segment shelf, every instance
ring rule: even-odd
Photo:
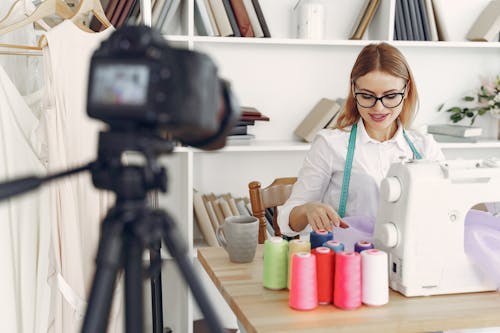
[[[212,153],[249,152],[276,152],[295,151],[299,152],[308,151],[310,148],[310,143],[293,141],[277,141],[255,140],[240,144],[236,143],[231,143],[220,150],[212,151],[208,151],[191,147],[176,147],[174,152]],[[451,143],[438,142],[438,146],[443,149],[454,149],[487,148],[500,148],[500,140],[489,139],[485,139],[475,143],[461,142],[449,142]]]
[[[462,149],[475,148],[473,149],[482,148],[500,148],[500,140],[490,139],[486,139],[482,140],[478,141],[480,142],[472,143],[467,143],[457,142],[459,143],[453,142],[446,143],[442,142],[438,142],[438,146],[442,149]]]
[[[308,46],[344,46],[348,47],[355,46],[364,46],[372,43],[387,42],[399,47],[421,47],[444,48],[500,48],[500,42],[481,42],[459,41],[402,41],[396,40],[392,41],[382,40],[318,40],[308,39],[286,38],[256,38],[234,37],[219,37],[197,36],[171,35],[164,36],[168,41],[179,42],[186,42],[191,41],[195,43],[233,44],[236,45],[273,45]]]

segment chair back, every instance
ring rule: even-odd
[[[268,222],[266,221],[265,212],[266,208],[273,208],[274,211],[272,221],[272,226],[274,230],[275,236],[281,236],[281,232],[277,223],[277,216],[278,212],[277,207],[283,205],[289,197],[291,193],[293,185],[297,179],[296,177],[289,177],[285,178],[277,178],[268,186],[264,188],[261,187],[261,183],[257,181],[253,181],[249,183],[249,193],[252,210],[252,214],[259,219],[259,243],[263,243],[267,237],[266,234],[266,226]]]

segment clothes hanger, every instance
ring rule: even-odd
[[[2,35],[27,25],[38,21],[42,19],[52,15],[56,15],[62,18],[67,19],[71,18],[74,14],[70,7],[62,0],[44,0],[29,16],[22,20],[11,24],[7,26],[0,29],[0,35]]]
[[[0,20],[0,28],[3,28],[20,21],[32,14],[37,7],[33,3],[31,0],[16,0],[11,6],[9,10],[5,16]],[[50,26],[42,20],[38,20],[36,23],[42,28],[47,31],[50,30]]]
[[[3,55],[14,55],[35,56],[42,56],[42,53],[40,48],[36,46],[14,45],[16,44],[0,44],[0,54]],[[10,49],[8,50],[3,50],[3,48]]]
[[[75,13],[71,19],[74,23],[79,23],[84,26],[88,26],[83,23],[89,20],[89,14],[92,13],[101,24],[106,28],[113,26],[106,16],[104,11],[100,0],[80,0],[80,1]],[[92,31],[89,27],[88,30]]]

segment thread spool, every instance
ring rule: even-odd
[[[332,232],[325,230],[319,230],[317,231],[313,231],[310,233],[310,237],[311,247],[313,249],[321,246],[326,242],[330,240],[333,240],[333,236]]]
[[[362,302],[367,305],[378,306],[388,303],[389,299],[388,274],[388,257],[386,252],[376,249],[369,249],[361,252],[361,265],[362,287]]]
[[[344,244],[340,242],[331,240],[324,243],[323,246],[330,248],[331,250],[335,252],[339,252],[344,251]]]
[[[263,287],[275,290],[283,289],[287,287],[288,257],[287,259],[288,249],[288,242],[280,237],[272,237],[265,241],[264,252]]]
[[[318,304],[316,266],[316,260],[315,255],[308,252],[301,252],[293,254],[292,258],[291,283],[289,297],[289,306],[294,309],[299,310],[311,310],[317,307]]]
[[[355,248],[354,246],[355,252],[356,252],[360,253],[365,250],[372,249],[374,248],[374,246],[371,242],[367,241],[359,241],[355,243]]]
[[[288,257],[288,262],[287,283],[287,288],[290,289],[290,280],[292,264],[292,258],[293,254],[301,252],[310,252],[311,248],[311,243],[308,241],[303,240],[299,239],[294,239],[289,242]]]
[[[348,310],[358,308],[361,304],[362,297],[361,296],[361,255],[356,252],[338,252],[335,256],[335,267],[334,290],[333,298],[334,300],[334,305],[339,308]]]
[[[334,270],[334,266],[335,252],[327,247],[317,247],[311,251],[316,257],[317,284],[318,296],[318,304],[327,304],[332,303],[333,290]]]

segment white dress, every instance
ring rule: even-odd
[[[48,160],[48,170],[53,172],[82,165],[96,159],[98,131],[105,125],[88,117],[86,111],[86,102],[89,65],[91,56],[102,40],[110,35],[112,28],[99,33],[84,32],[67,19],[45,34],[49,45],[44,49],[46,100],[46,108],[42,119],[43,129],[47,136]],[[83,321],[94,271],[101,221],[110,205],[110,194],[94,188],[89,172],[55,182],[50,188],[52,214],[52,237],[55,261],[50,279],[53,289],[51,324],[50,332],[71,333],[79,331]],[[122,322],[116,318],[120,306],[116,306],[111,314],[108,331],[113,332],[121,329]]]
[[[0,262],[1,266],[0,283],[0,332],[46,332],[50,300],[50,288],[47,281],[49,262],[50,236],[50,220],[48,214],[48,199],[47,190],[41,189],[0,203]],[[31,140],[38,124],[38,120],[2,67],[0,66],[0,180],[12,179],[30,174],[44,175],[47,170],[39,158],[39,152],[34,149]]]

